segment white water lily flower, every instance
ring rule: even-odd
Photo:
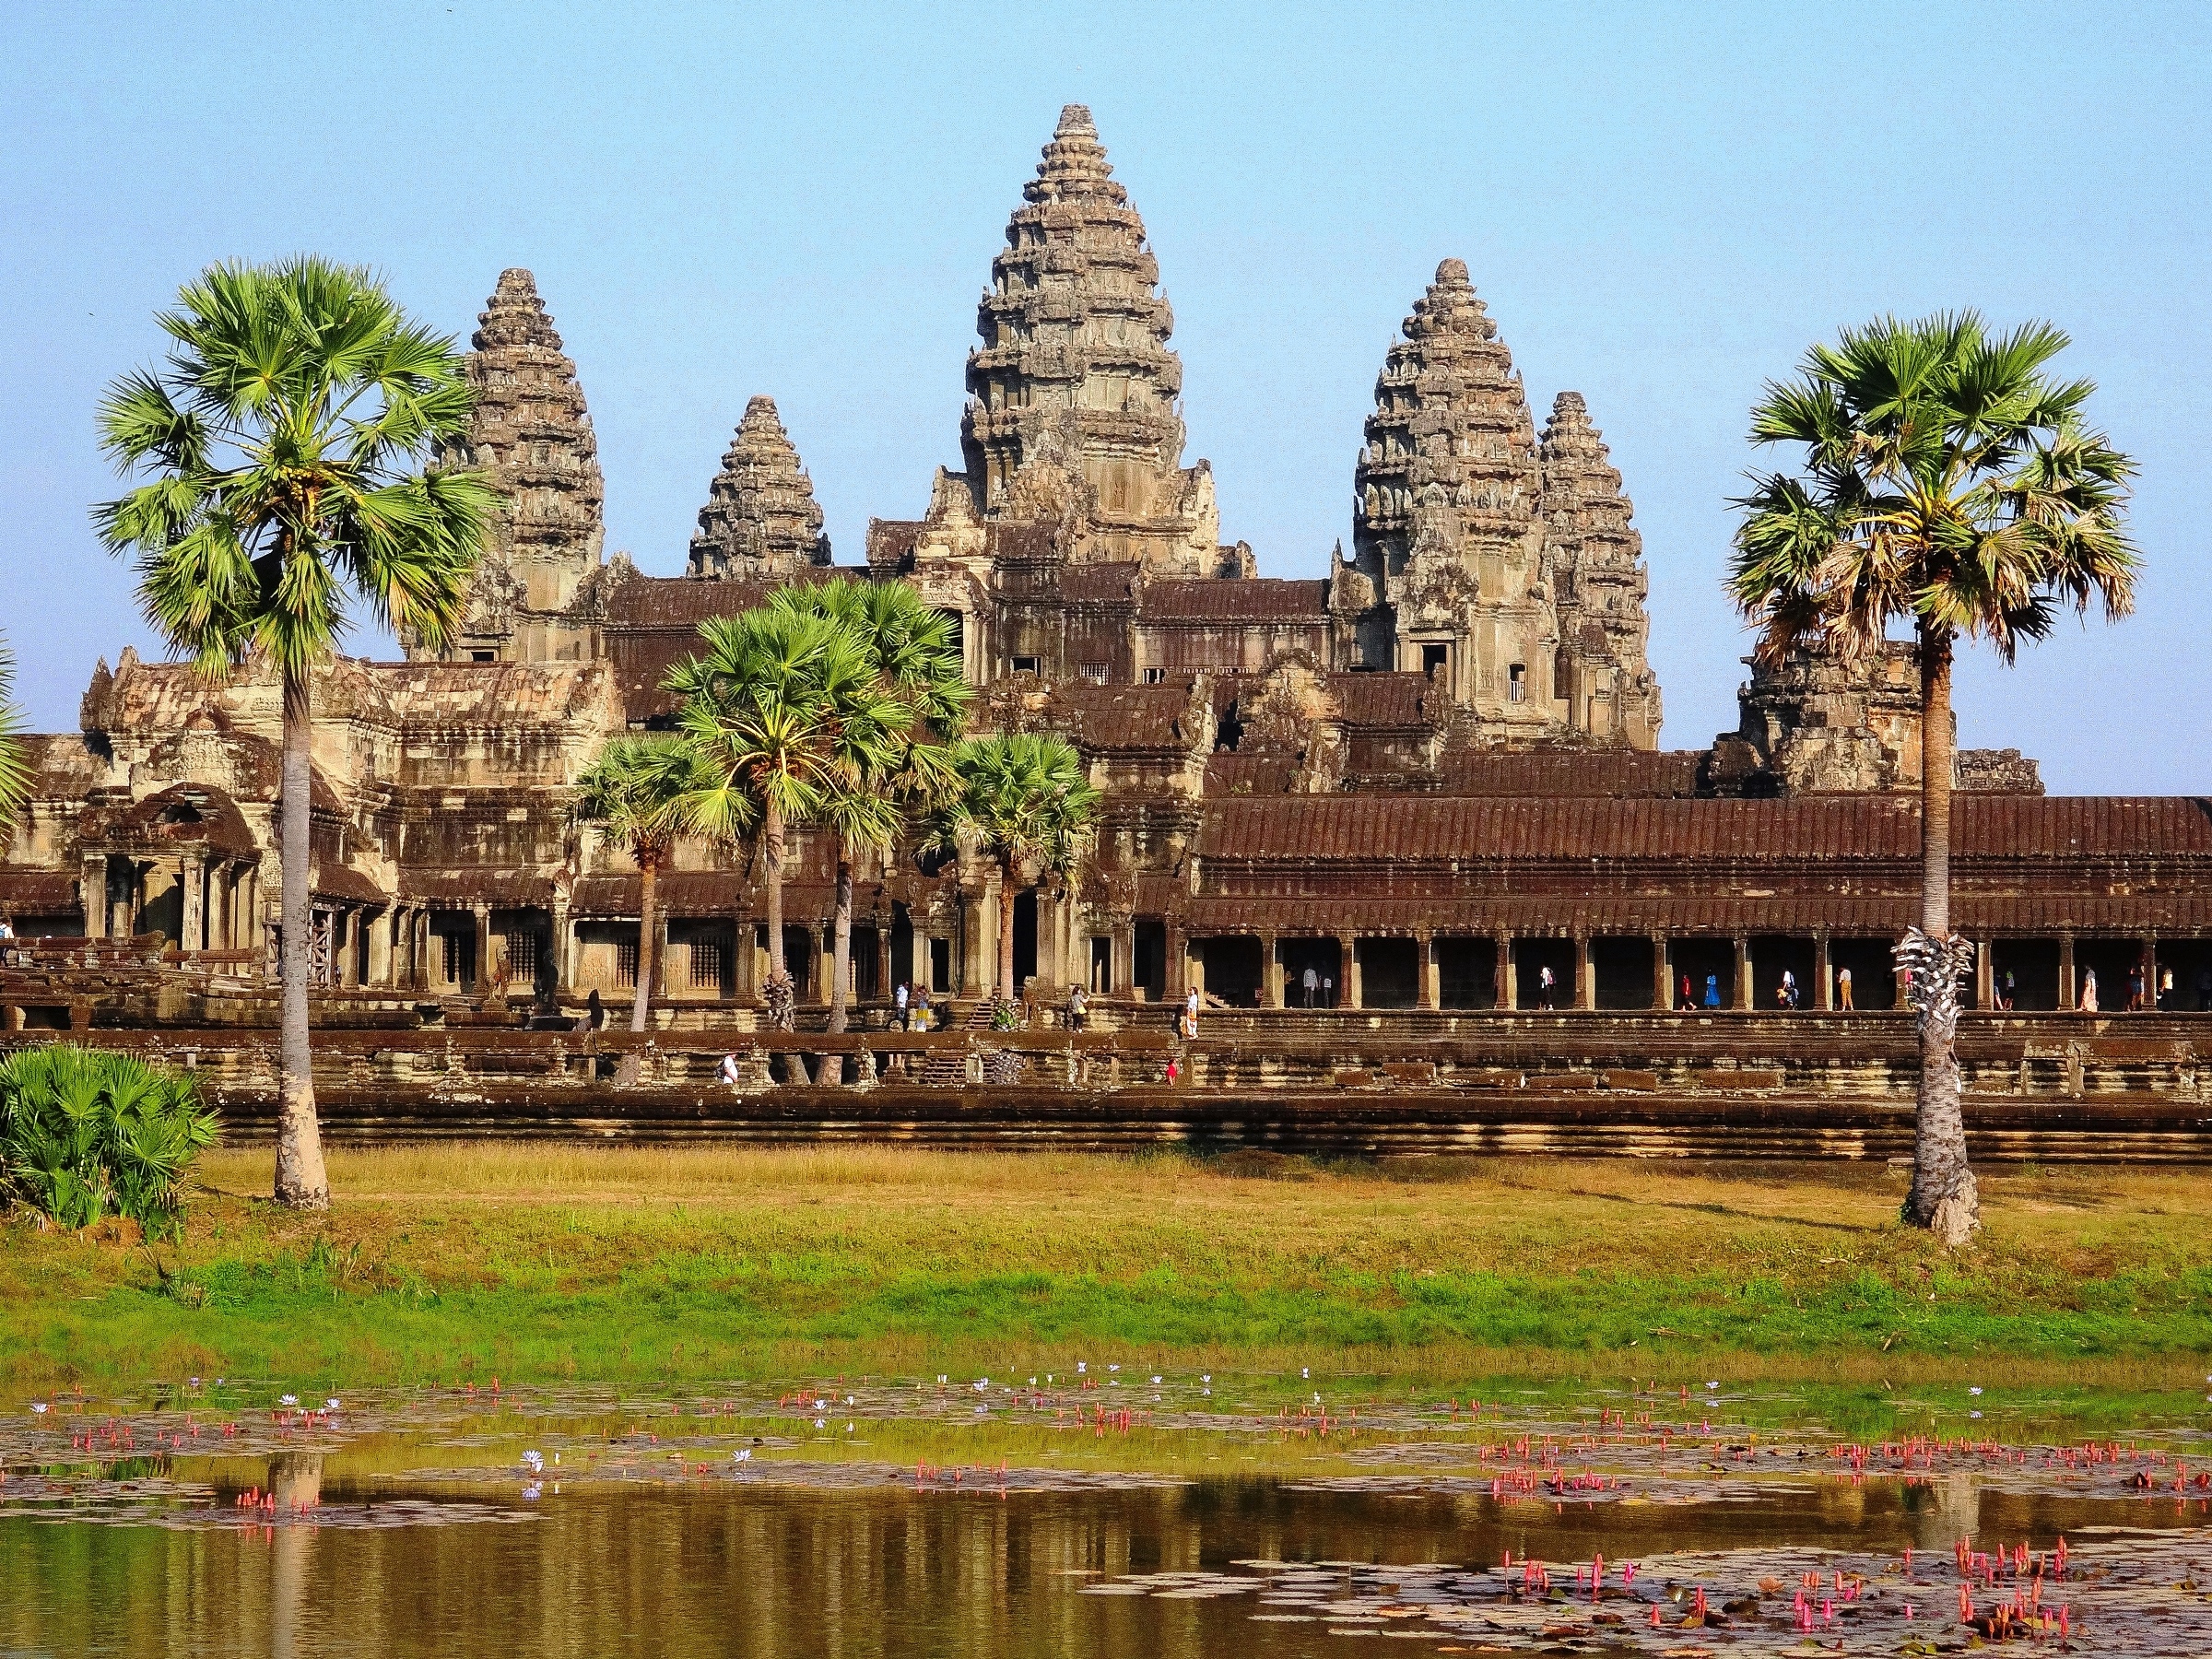
[[[288,1394],[280,1396],[279,1405],[286,1407],[296,1407],[299,1403],[298,1396]]]
[[[33,1414],[43,1415],[49,1411],[49,1406],[44,1402],[32,1403],[29,1408]]]
[[[1971,1386],[1968,1391],[1970,1395],[1976,1396],[1983,1394],[1983,1390],[1980,1385]]]

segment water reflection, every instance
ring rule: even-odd
[[[1188,1599],[1082,1593],[1118,1575],[1227,1571],[1243,1559],[1495,1566],[1508,1552],[1557,1563],[1747,1549],[1944,1558],[1961,1537],[2043,1547],[2103,1524],[2198,1527],[2201,1504],[1986,1490],[1964,1475],[1926,1483],[1809,1478],[1731,1502],[1574,1504],[1453,1495],[1302,1488],[1290,1481],[1241,1479],[1137,1489],[967,1495],[738,1485],[697,1488],[547,1484],[528,1524],[318,1527],[312,1514],[418,1497],[391,1480],[329,1477],[318,1453],[284,1453],[270,1461],[265,1489],[276,1502],[266,1524],[172,1528],[0,1518],[0,1653],[272,1653],[284,1656],[535,1653],[804,1656],[883,1653],[1093,1656],[1341,1653],[1324,1623],[1257,1623],[1253,1595]],[[1416,1652],[1454,1645],[1441,1628],[1413,1643]]]

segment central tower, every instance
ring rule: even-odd
[[[1162,575],[1206,576],[1221,572],[1218,509],[1208,466],[1182,467],[1182,364],[1168,344],[1174,324],[1141,218],[1112,173],[1088,108],[1068,105],[1011,220],[977,315],[982,345],[968,357],[962,440],[968,488],[982,518],[1052,524],[1064,558],[1086,561],[1135,561]]]

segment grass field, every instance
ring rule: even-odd
[[[1956,1257],[1895,1224],[1901,1173],[1849,1164],[1720,1169],[1622,1160],[1431,1159],[1382,1168],[853,1149],[733,1151],[486,1145],[339,1152],[330,1159],[336,1204],[328,1217],[297,1218],[268,1206],[269,1154],[223,1151],[206,1159],[181,1245],[41,1232],[20,1221],[0,1226],[0,1378],[29,1388],[220,1373],[334,1387],[475,1380],[677,1382],[742,1375],[1063,1369],[1077,1359],[1294,1373],[1566,1376],[2065,1384],[2149,1391],[2190,1387],[2212,1347],[2212,1185],[2192,1171],[2050,1169],[1983,1174],[1986,1237]]]

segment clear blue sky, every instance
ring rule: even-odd
[[[917,515],[935,464],[957,461],[963,359],[994,248],[1063,102],[1087,101],[1149,229],[1177,318],[1193,455],[1213,461],[1226,537],[1250,540],[1266,575],[1313,575],[1349,524],[1353,455],[1385,347],[1441,256],[1466,258],[1542,414],[1560,388],[1584,392],[1638,506],[1670,747],[1700,747],[1734,724],[1744,640],[1719,590],[1749,402],[1814,339],[1877,312],[1976,304],[2001,320],[2048,315],[2076,337],[2065,367],[2101,383],[2095,414],[2144,466],[2134,520],[2149,563],[2136,618],[2064,633],[2007,672],[1978,657],[1961,674],[1964,741],[2027,749],[2059,792],[2212,792],[2206,501],[2212,494],[2207,181],[2212,178],[2212,8],[2058,6],[1064,7],[571,6],[401,0],[373,6],[18,4],[0,75],[1,609],[36,726],[69,730],[94,658],[145,641],[124,571],[96,550],[85,509],[114,487],[92,447],[91,407],[108,378],[159,353],[151,315],[206,262],[310,249],[378,266],[409,308],[465,335],[503,265],[532,266],[583,378],[607,477],[608,546],[671,574],[746,397],[772,393],[812,473],[840,560],[859,561],[867,517]]]

